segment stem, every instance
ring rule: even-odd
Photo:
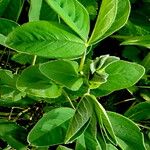
[[[138,124],[137,125],[146,129],[150,130],[150,127],[144,125]]]
[[[66,98],[69,102],[73,109],[75,109],[75,108],[70,98],[66,92],[67,91],[63,90],[63,93]]]
[[[29,111],[31,109],[29,108],[28,108],[24,110],[19,113],[13,121],[17,121],[21,115]]]
[[[35,54],[32,62],[32,66],[34,66],[37,58],[37,54],[36,56]]]
[[[82,72],[83,69],[86,57],[86,50],[88,49],[86,49],[83,54],[81,58],[79,69],[80,74],[83,75],[83,70]]]
[[[127,99],[116,103],[113,105],[117,105],[130,101],[135,101],[137,99],[135,98],[129,98],[131,99]]]

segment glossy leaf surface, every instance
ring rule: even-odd
[[[101,38],[101,40],[109,36],[121,28],[126,24],[129,17],[131,7],[130,9],[130,1],[128,0],[118,0],[117,14],[115,20],[111,26],[108,30]]]
[[[26,54],[41,56],[51,58],[73,58],[81,56],[82,54],[85,50],[85,45],[83,41],[75,35],[72,32],[72,31],[65,26],[52,22],[42,21],[36,21],[38,22],[33,22],[27,23],[17,28],[12,32],[8,35],[8,37],[6,41],[6,44],[11,48],[19,52],[28,53]]]
[[[79,75],[77,71],[78,71],[78,64],[74,61],[63,60],[59,60],[57,61],[51,61],[47,63],[45,63],[40,65],[40,71],[47,77],[58,84],[59,84],[68,88],[74,91],[78,90],[82,84],[83,83],[82,79]]]
[[[124,89],[125,88],[129,87],[133,85],[140,80],[140,78],[144,75],[145,69],[141,65],[124,61],[120,60],[109,65],[105,70],[108,75],[107,82],[103,84],[97,89],[96,89],[93,91],[95,95],[100,96],[106,95],[116,90]]]
[[[112,126],[114,130],[115,135],[116,135],[119,146],[123,149],[132,150],[146,150],[144,144],[143,136],[141,132],[140,131],[140,130],[137,125],[132,122],[132,121],[125,117],[119,114],[112,112],[108,112],[108,116],[112,125]]]
[[[101,4],[97,20],[93,31],[91,36],[89,40],[89,45],[91,45],[97,43],[100,39],[112,25],[115,20],[117,12],[118,2],[118,0],[103,0]]]
[[[57,12],[60,17],[64,20],[66,24],[72,28],[80,37],[86,41],[88,36],[89,28],[89,15],[85,8],[76,0],[46,0],[49,5]]]
[[[43,116],[34,127],[30,132],[28,136],[28,141],[32,144],[38,146],[49,146],[58,144],[62,144],[64,142],[64,138],[66,134],[67,129],[69,121],[74,114],[74,110],[70,108],[65,108],[61,107],[63,108],[57,108],[52,110]]]

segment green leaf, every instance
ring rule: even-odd
[[[99,103],[94,95],[87,95],[89,99],[91,99],[92,104],[93,102],[93,108],[95,109],[95,113],[98,121],[98,123],[101,129],[102,128],[104,131],[106,136],[111,142],[115,144],[117,143],[116,141],[116,137],[114,133],[113,129],[107,114],[105,110],[101,104]]]
[[[75,150],[85,150],[86,148],[85,142],[85,138],[84,134],[82,134],[77,138],[76,143]]]
[[[54,109],[47,113],[41,118],[30,132],[28,136],[28,142],[32,144],[32,145],[39,146],[49,146],[59,144],[63,144],[69,122],[69,121],[74,114],[74,110],[70,108],[61,108],[63,107]]]
[[[42,0],[30,0],[30,4],[29,15],[28,13],[29,17],[29,21],[31,22],[32,21],[38,21],[40,17],[40,12],[42,4]]]
[[[83,79],[79,76],[78,71],[78,64],[74,61],[62,60],[59,60],[55,61],[51,61],[40,65],[40,67],[39,67],[41,72],[47,77],[55,82],[72,90],[75,91],[79,89],[83,82]]]
[[[2,34],[0,34],[0,45],[6,46],[5,45],[6,36],[5,36]]]
[[[15,22],[4,18],[0,18],[0,34],[2,34],[6,36],[12,31],[14,31],[12,30],[18,26],[20,25]]]
[[[65,139],[65,143],[69,143],[67,142],[72,141],[74,140],[85,131],[86,128],[89,123],[91,115],[92,115],[93,108],[92,104],[88,98],[87,96],[84,96],[80,101],[77,107],[74,115],[70,123]]]
[[[126,24],[119,32],[120,35],[129,36],[141,36],[150,34],[150,30],[148,25],[146,26],[141,22],[139,22],[140,21],[142,20],[140,18],[138,19],[138,23],[137,23],[132,20],[130,21],[129,19],[128,22]]]
[[[3,100],[8,100],[8,103],[11,102],[17,101],[21,99],[21,98],[25,96],[25,93],[24,92],[20,92],[16,87],[16,82],[17,76],[12,74],[12,72],[8,70],[0,69],[0,98]]]
[[[40,15],[40,20],[54,21],[59,22],[59,18],[57,13],[50,7],[49,6],[45,0],[43,0],[42,3],[42,5]]]
[[[27,143],[24,142],[26,138],[26,130],[23,128],[19,126],[14,122],[5,120],[4,119],[0,119],[0,138],[7,142],[10,146],[18,150],[26,150],[27,148]]]
[[[98,88],[92,91],[93,94],[97,96],[102,96],[107,95],[114,91],[130,87],[140,80],[143,75],[144,75],[145,69],[141,65],[134,63],[127,62],[125,61],[119,60],[111,64],[107,67],[105,69],[106,73],[109,74],[108,79],[107,77],[107,82],[103,84]]]
[[[12,60],[23,65],[28,64],[32,64],[33,62],[34,56],[32,55],[30,55],[22,53],[16,53],[18,54],[14,54],[11,58],[11,60]],[[49,59],[47,58],[41,57],[37,57],[36,62],[36,64],[41,63],[43,63],[49,61]]]
[[[28,54],[46,57],[51,58],[74,58],[78,57],[82,55],[86,48],[84,42],[79,38],[75,35],[71,33],[73,32],[65,26],[52,22],[42,21],[36,21],[38,22],[33,22],[27,23],[17,28],[12,32],[8,35],[8,37],[6,41],[6,45],[11,48],[19,52],[22,52]]]
[[[112,63],[119,60],[119,58],[114,56],[105,55],[101,55],[103,56],[98,57],[94,60],[92,62],[90,65],[90,69],[93,76],[92,77],[90,81],[89,80],[90,85],[90,89],[94,89],[99,87],[102,84],[106,82],[107,82],[108,75],[105,71],[105,68],[109,66]]]
[[[131,7],[130,9],[130,1],[128,0],[118,0],[118,4],[117,13],[115,20],[111,26],[106,33],[102,36],[100,40],[101,40],[109,36],[121,28],[126,24],[129,17]]]
[[[114,131],[117,138],[118,143],[121,148],[122,149],[133,150],[137,149],[135,150],[146,150],[145,146],[144,145],[144,138],[137,125],[132,122],[132,121],[125,117],[119,114],[112,112],[108,112],[108,116],[112,125]]]
[[[7,107],[23,107],[21,108],[27,107],[36,103],[37,101],[28,97],[26,97],[19,100],[15,101],[10,101],[7,99],[2,100],[4,99],[0,99],[0,106]]]
[[[8,3],[9,5],[10,0],[1,0],[0,3],[0,18],[2,16],[4,12],[7,7]]]
[[[57,12],[60,17],[64,20],[66,24],[72,28],[84,41],[86,41],[88,37],[89,29],[89,15],[85,8],[76,0],[46,0],[46,1],[50,6],[53,9]]]
[[[150,119],[150,112],[149,114],[150,110],[150,102],[144,102],[140,103],[130,108],[125,114],[125,116],[134,121],[137,122],[144,120],[146,120]]]
[[[147,35],[143,36],[136,36],[132,37],[121,43],[121,45],[133,45],[142,46],[148,48],[150,48],[150,35]]]
[[[10,0],[9,3],[6,8],[4,12],[3,13],[2,17],[5,18],[15,21],[17,21],[19,18],[22,8],[23,8],[24,0]],[[3,0],[5,1],[7,0]]]
[[[93,114],[92,119],[91,117],[91,121],[84,134],[85,140],[86,148],[90,150],[102,150],[102,149],[101,145],[102,146],[99,142],[98,138],[97,137],[97,131],[98,133],[97,129],[97,125],[96,116],[93,116],[96,114]]]
[[[40,66],[32,66],[25,69],[20,76],[17,81],[17,87],[20,91],[25,92],[30,95],[37,96],[35,97],[50,98],[55,98],[61,95],[62,89],[58,86],[55,84],[41,73],[38,67]]]
[[[78,0],[87,10],[90,16],[90,19],[94,20],[97,14],[98,4],[97,0]]]
[[[0,18],[0,44],[4,46],[6,46],[5,43],[6,37],[12,30],[18,26],[19,25],[15,22],[4,18]]]
[[[90,45],[94,44],[98,42],[99,42],[100,38],[105,34],[112,25],[115,20],[117,12],[118,2],[118,0],[103,0],[100,8],[97,20],[93,31],[88,43]]]
[[[56,150],[74,150],[61,145],[59,145]]]

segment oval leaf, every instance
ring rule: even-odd
[[[130,6],[130,1],[128,0],[118,0],[118,5],[117,14],[115,20],[111,26],[108,30],[100,39],[101,40],[109,36],[121,28],[126,24],[129,17],[131,7]]]
[[[57,61],[51,61],[47,63],[41,64],[40,67],[40,71],[47,77],[55,82],[68,88],[74,91],[78,90],[82,84],[83,82],[82,78],[79,75],[77,71],[78,71],[78,65],[75,61],[59,60]]]
[[[57,85],[53,83],[52,82],[52,81],[43,75],[39,70],[38,66],[32,66],[25,69],[20,76],[17,81],[17,88],[21,91],[25,92],[30,95],[37,96],[35,97],[50,98],[55,98],[61,95],[62,89]]]
[[[28,136],[28,142],[32,144],[32,145],[41,146],[49,146],[59,144],[63,144],[67,129],[70,118],[73,116],[74,112],[74,110],[70,108],[64,108],[60,107],[62,108],[57,108],[52,110],[46,114],[41,118],[30,132]]]
[[[118,143],[121,148],[125,150],[125,149],[128,150],[146,150],[144,144],[144,139],[142,133],[141,134],[140,130],[132,121],[125,117],[119,114],[112,112],[108,112],[108,116],[112,125],[114,131],[117,138]]]
[[[52,7],[65,22],[65,23],[73,29],[80,37],[86,41],[88,36],[89,30],[89,15],[85,8],[76,0],[46,0],[48,4]]]
[[[130,109],[125,113],[125,116],[129,118],[134,121],[138,122],[143,120],[147,120],[150,119],[150,112],[149,114],[150,110],[150,102],[142,102],[144,103],[140,103],[136,105]]]
[[[36,21],[38,22],[33,22],[27,23],[17,28],[7,36],[6,45],[11,48],[19,52],[27,53],[28,54],[46,57],[51,58],[73,58],[81,56],[85,50],[85,45],[83,41],[75,35],[65,26],[55,23],[44,21]]]
[[[110,74],[109,75],[107,79],[107,82],[101,85],[99,88],[92,91],[96,96],[103,96],[109,94],[114,91],[130,87],[134,85],[135,83],[139,81],[144,74],[145,70],[144,67],[138,64],[134,63],[127,62],[125,61],[119,60],[111,64],[107,67],[105,69],[106,73]]]
[[[102,0],[102,2],[99,12],[97,20],[93,31],[88,43],[89,43],[89,45],[95,44],[95,43],[99,42],[100,39],[112,25],[116,17],[118,4],[118,0]]]

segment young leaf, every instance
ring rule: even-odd
[[[94,29],[90,38],[88,42],[89,45],[95,44],[95,43],[99,42],[100,38],[105,34],[112,25],[116,17],[118,4],[118,0],[102,0],[102,2],[99,12],[98,16]]]
[[[115,20],[111,26],[108,30],[100,39],[101,40],[109,36],[121,28],[126,24],[129,17],[131,7],[130,9],[130,1],[128,0],[118,0],[118,4],[117,13]]]
[[[28,142],[32,144],[32,145],[39,146],[49,146],[59,144],[63,144],[69,122],[69,121],[74,114],[74,110],[70,108],[66,108],[60,107],[62,108],[57,108],[50,111],[43,116],[37,123],[30,132],[28,136]]]
[[[47,77],[53,81],[74,91],[78,90],[82,84],[83,82],[82,78],[79,76],[78,71],[78,64],[74,61],[62,60],[59,60],[55,61],[51,61],[40,65],[40,67],[39,67],[41,72]]]
[[[84,96],[80,101],[77,107],[74,115],[71,121],[66,135],[65,142],[66,143],[70,141],[72,141],[76,139],[77,137],[83,133],[89,123],[91,115],[92,115],[93,108],[91,107],[93,107],[91,102],[90,101],[87,96]]]
[[[52,22],[42,21],[36,21],[38,22],[33,22],[27,23],[17,28],[7,36],[6,45],[11,48],[19,52],[27,53],[28,54],[46,57],[51,58],[74,58],[78,57],[82,55],[86,48],[84,42],[79,38],[75,35],[71,33],[73,32],[65,26]]]
[[[150,102],[142,102],[144,103],[140,103],[136,105],[130,109],[125,113],[125,116],[134,121],[138,122],[143,120],[147,120],[150,119],[150,112],[149,114],[150,110]]]
[[[143,75],[144,75],[145,69],[141,65],[124,61],[120,60],[117,61],[111,64],[107,67],[105,69],[106,73],[110,74],[109,75],[107,79],[107,82],[103,84],[98,88],[92,91],[96,96],[101,96],[109,94],[114,91],[130,87],[140,80]]]
[[[121,43],[123,45],[132,45],[143,46],[149,48],[150,48],[150,35],[146,35],[144,36],[140,36],[132,37]]]
[[[51,7],[53,9],[57,12],[60,17],[64,20],[66,24],[72,28],[84,41],[86,41],[88,37],[89,29],[89,15],[85,8],[76,0],[46,0],[46,1]]]
[[[59,86],[55,84],[49,79],[42,74],[39,70],[38,66],[32,66],[25,69],[20,76],[17,81],[17,88],[21,91],[25,92],[30,95],[38,97],[47,98],[55,98],[61,95],[62,90]]]
[[[107,113],[113,128],[115,134],[117,138],[118,143],[121,148],[121,149],[136,150],[134,149],[139,150],[146,150],[145,146],[144,145],[144,138],[141,132],[140,131],[140,130],[136,124],[127,118],[119,114],[113,112],[109,112]]]
[[[107,80],[107,79],[109,75],[105,72],[105,68],[109,66],[112,63],[119,60],[119,58],[114,56],[105,55],[101,55],[103,56],[98,57],[93,61],[92,62],[90,65],[90,68],[91,72],[93,75],[90,81],[89,80],[90,85],[90,89],[95,89],[97,88],[102,84],[108,81]]]
[[[38,21],[40,17],[40,12],[42,4],[42,1],[44,0],[31,0],[30,3],[29,15],[29,19],[30,23],[32,21]]]
[[[10,146],[16,149],[21,150],[26,150],[27,148],[27,143],[24,142],[26,138],[26,130],[20,126],[18,126],[15,122],[7,121],[9,120],[0,119],[0,138],[7,142]]]

